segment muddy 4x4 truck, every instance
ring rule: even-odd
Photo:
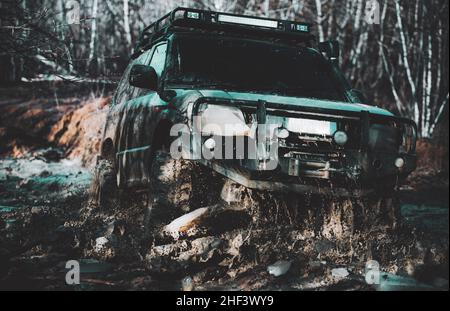
[[[305,23],[182,8],[177,8],[143,30],[131,59],[112,101],[106,124],[93,186],[95,198],[100,205],[112,194],[145,189],[155,192],[162,191],[163,183],[173,177],[177,185],[166,184],[166,194],[172,197],[172,202],[182,201],[194,193],[206,195],[208,182],[199,188],[182,186],[189,169],[201,168],[247,188],[284,193],[326,192],[339,196],[360,196],[377,189],[392,189],[415,168],[416,125],[413,121],[395,116],[387,110],[366,103],[362,93],[352,89],[338,67],[339,47],[336,41],[316,43],[309,24]],[[259,136],[263,128],[272,128],[272,134]],[[237,143],[242,138],[244,142],[243,151],[239,153]],[[231,140],[231,158],[224,155],[230,150],[225,144]],[[214,157],[207,157],[199,149],[213,153]],[[174,150],[181,150],[182,158],[174,156]],[[231,132],[226,129],[231,123],[234,127]],[[196,182],[191,174],[190,182]]]

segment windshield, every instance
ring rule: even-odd
[[[168,72],[168,83],[192,87],[210,88],[261,93],[272,93],[293,96],[341,101],[345,101],[344,92],[340,83],[333,73],[332,68],[320,54],[311,49],[272,44],[268,42],[264,42],[231,38],[177,37],[173,43],[171,65]]]

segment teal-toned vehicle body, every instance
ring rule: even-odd
[[[298,48],[332,72],[337,85],[340,100],[319,97],[309,96],[301,96],[280,91],[276,88],[263,90],[211,83],[181,83],[174,78],[174,68],[181,67],[179,42],[195,42],[193,49],[202,41],[217,42],[225,46],[234,40],[250,49],[263,44],[270,44],[281,49],[295,49],[296,45],[292,46],[290,37],[285,40],[279,33],[268,34],[257,31],[243,34],[234,28],[213,29],[191,28],[182,23],[177,25],[174,20],[171,25],[161,30],[155,25],[155,35],[137,46],[137,50],[124,74],[112,101],[105,128],[100,156],[110,159],[114,164],[119,188],[146,187],[150,179],[150,170],[153,153],[160,148],[169,148],[175,138],[170,132],[174,124],[184,124],[192,131],[194,117],[201,116],[206,107],[219,106],[232,110],[245,117],[252,116],[265,123],[295,123],[298,127],[288,127],[289,137],[279,140],[278,165],[274,168],[268,169],[260,165],[260,159],[205,159],[201,157],[195,160],[247,187],[275,191],[318,192],[332,192],[348,195],[360,194],[381,184],[392,187],[414,170],[416,165],[415,146],[416,125],[412,121],[396,117],[389,111],[366,103],[350,86],[341,73],[335,60],[328,59],[313,47],[310,36],[303,35],[297,42]],[[324,133],[317,133],[318,129],[311,129],[314,134],[301,132],[302,120],[316,120],[312,124],[325,124],[331,128]],[[135,68],[142,75],[149,70],[156,81],[154,88],[138,87],[135,79],[142,79],[134,72]],[[345,131],[349,141],[341,145],[337,144],[333,135],[339,130]],[[208,137],[200,137],[198,144],[202,145]],[[222,121],[227,123],[227,114],[223,114]]]

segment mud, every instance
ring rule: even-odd
[[[117,193],[116,203],[106,208],[100,208],[88,200],[92,169],[85,166],[93,161],[98,139],[95,120],[101,120],[105,101],[93,100],[49,117],[43,112],[35,114],[45,121],[41,132],[30,132],[46,138],[36,145],[33,138],[21,141],[3,141],[9,149],[0,160],[0,289],[87,290],[95,289],[170,290],[192,289],[197,290],[401,290],[405,289],[426,290],[448,289],[448,174],[427,168],[421,169],[394,195],[378,196],[361,199],[335,199],[321,196],[276,194],[256,191],[233,185],[219,176],[200,169],[190,185],[205,194],[185,201],[179,210],[171,212],[163,222],[149,230],[149,208],[165,201],[164,192],[142,192],[133,196]],[[67,260],[79,260],[81,267],[81,285],[67,285],[65,281]],[[382,273],[380,284],[370,285],[365,280],[365,266],[368,260],[378,260]],[[280,263],[290,263],[279,277],[270,272]],[[11,133],[11,127],[3,124],[4,132]],[[21,153],[14,152],[14,146],[20,146]],[[178,218],[176,225],[166,226]],[[228,202],[219,198],[221,193]],[[21,132],[28,127],[19,126]],[[180,220],[187,213],[194,213]],[[172,175],[165,172],[163,178]],[[52,114],[59,109],[51,108]]]
[[[203,228],[192,234],[175,238],[161,235],[147,236],[144,225],[148,199],[146,194],[138,195],[124,205],[102,210],[88,203],[90,170],[81,166],[81,162],[64,159],[54,162],[37,157],[28,157],[21,159],[3,159],[0,163],[1,287],[5,289],[50,289],[73,290],[102,289],[182,289],[182,280],[189,277],[195,290],[223,289],[254,290],[278,289],[291,290],[358,290],[427,289],[432,290],[448,288],[448,203],[432,201],[428,206],[423,195],[418,203],[405,190],[399,194],[402,201],[394,205],[400,215],[398,220],[388,217],[378,218],[380,214],[371,202],[345,201],[331,203],[325,198],[307,196],[288,199],[236,187],[243,197],[238,211],[246,210],[247,218],[232,226],[236,210],[223,201],[221,211],[203,223]],[[370,259],[376,259],[385,273],[382,285],[372,286],[363,281],[365,264]],[[65,262],[72,259],[81,261],[81,284],[76,286],[65,285]],[[287,274],[277,277],[268,273],[267,267],[279,260],[289,260],[292,264]],[[345,268],[350,274],[342,279],[332,275],[332,268]],[[216,182],[224,182],[216,175]],[[296,203],[286,205],[286,201]]]

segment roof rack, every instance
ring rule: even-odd
[[[177,26],[193,28],[210,29],[216,29],[253,32],[278,36],[286,35],[303,41],[312,39],[313,37],[310,33],[311,24],[307,23],[250,16],[202,10],[181,7],[180,6],[162,17],[155,22],[144,28],[139,37],[135,49],[135,54],[139,54],[155,41],[163,36],[171,26]]]

